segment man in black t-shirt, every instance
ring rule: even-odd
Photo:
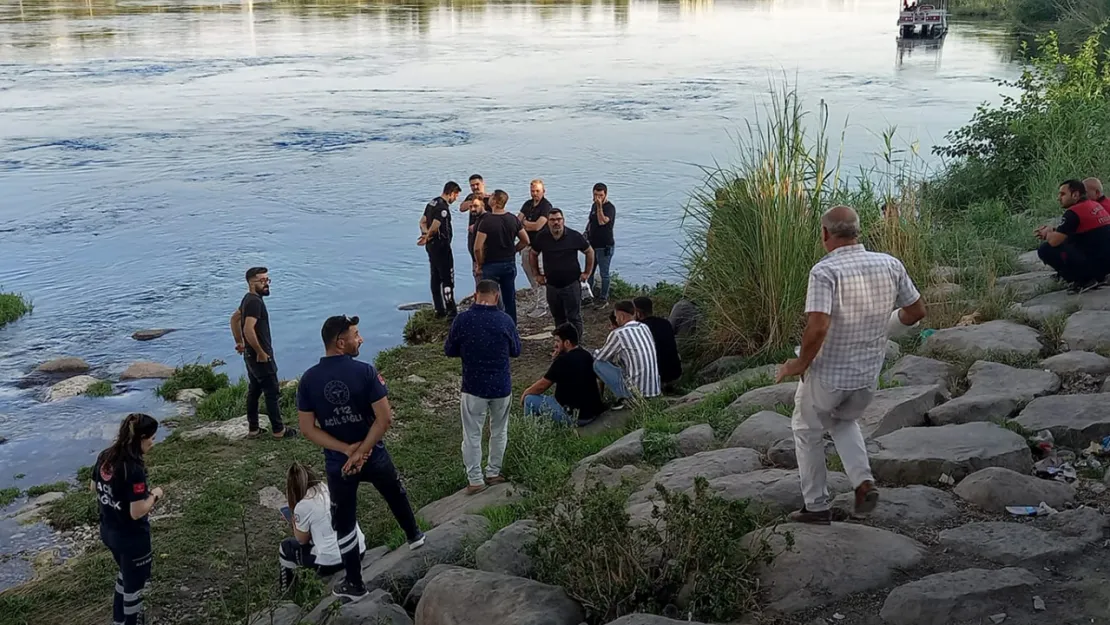
[[[481,217],[489,211],[488,201],[489,195],[485,190],[485,183],[483,177],[478,174],[472,174],[469,179],[469,185],[471,192],[460,206],[460,212],[468,212],[468,251],[473,262],[474,256],[474,243],[477,231],[477,224]]]
[[[1042,262],[1056,270],[1061,278],[1070,283],[1072,292],[1081,292],[1094,288],[1110,273],[1110,213],[1099,203],[1088,199],[1086,187],[1082,181],[1068,180],[1061,184],[1057,199],[1065,211],[1058,226],[1054,227],[1042,226],[1035,231],[1035,236],[1045,242],[1038,247],[1038,254]]]
[[[564,323],[554,330],[555,342],[554,359],[545,375],[524,391],[521,402],[526,415],[540,415],[547,416],[560,423],[582,426],[596,419],[605,409],[600,393],[598,381],[593,368],[594,359],[591,353],[578,345],[578,332],[572,324]],[[543,395],[553,384],[555,388],[554,397]]]
[[[476,278],[493,280],[499,283],[501,291],[500,302],[507,314],[516,322],[517,318],[515,285],[516,269],[514,260],[516,253],[530,245],[529,236],[517,217],[504,211],[509,197],[503,190],[495,190],[489,199],[491,211],[480,219],[475,242],[475,260],[474,271]]]
[[[607,185],[598,182],[593,188],[593,203],[585,233],[588,241],[595,251],[596,264],[589,277],[589,281],[595,292],[597,308],[604,308],[608,302],[610,287],[610,268],[615,246],[614,239],[614,227],[616,211],[614,205],[607,200]],[[600,285],[595,284],[594,274],[600,270]]]
[[[664,319],[653,315],[653,302],[648,296],[635,297],[633,303],[636,311],[635,318],[649,328],[656,348],[657,362],[661,381],[665,388],[678,379],[683,374],[674,329],[668,319]]]
[[[280,413],[280,393],[276,362],[274,362],[268,313],[263,298],[270,294],[270,280],[267,267],[251,267],[246,273],[248,291],[231,317],[231,330],[236,343],[236,350],[243,355],[248,379],[248,390],[246,405],[249,430],[248,437],[259,436],[259,399],[264,395],[273,438],[283,438],[295,436],[297,430],[284,427]]]
[[[566,227],[564,214],[559,208],[553,208],[548,212],[547,228],[535,234],[529,254],[529,263],[539,285],[545,286],[547,302],[556,326],[569,322],[577,329],[579,337],[584,336],[584,326],[581,312],[582,296],[581,284],[589,276],[594,264],[594,251],[582,234]],[[583,272],[578,259],[579,251],[586,256],[586,268]],[[540,267],[541,256],[543,261],[542,273]]]
[[[518,216],[530,238],[534,240],[536,236],[547,229],[548,216],[553,207],[545,195],[545,187],[543,181],[539,179],[535,179],[530,182],[530,199],[523,203]],[[521,263],[532,290],[532,296],[535,300],[529,315],[533,317],[542,317],[546,312],[547,305],[540,289],[540,284],[537,280],[538,273],[535,272],[530,261],[530,248],[526,248],[521,251]]]
[[[450,206],[458,197],[462,188],[454,181],[449,181],[444,186],[442,194],[427,203],[420,221],[421,235],[416,243],[425,247],[429,258],[432,296],[436,317],[454,317],[457,313],[454,291],[454,274],[453,255],[451,247],[453,234],[451,221]]]

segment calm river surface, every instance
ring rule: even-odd
[[[474,171],[510,194],[511,208],[526,199],[529,179],[541,176],[572,227],[584,226],[593,182],[605,181],[618,210],[616,270],[639,283],[674,277],[683,204],[702,178],[698,166],[731,159],[734,135],[752,118],[773,79],[795,79],[808,103],[828,102],[836,132],[847,121],[846,163],[865,163],[881,148],[877,133],[894,124],[905,141],[920,140],[923,152],[969,118],[977,103],[998,98],[994,79],[1016,76],[1003,35],[982,25],[956,24],[941,48],[898,49],[895,39],[896,0],[545,2],[286,2],[3,0],[0,8],[0,288],[32,297],[35,313],[0,331],[0,437],[0,487],[67,479],[110,439],[121,414],[137,409],[172,414],[142,383],[119,397],[42,404],[39,389],[21,390],[13,384],[38,362],[60,355],[82,356],[108,376],[140,358],[169,363],[223,358],[234,378],[242,372],[226,323],[244,289],[243,272],[250,265],[268,265],[274,284],[268,303],[282,376],[294,377],[319,357],[319,325],[327,314],[361,314],[366,357],[397,343],[406,315],[397,304],[428,299],[426,256],[415,244],[421,208],[451,178],[463,184]],[[130,333],[145,326],[181,329],[149,344],[132,341]],[[456,258],[466,258],[464,237],[456,237]]]

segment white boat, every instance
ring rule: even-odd
[[[898,20],[898,39],[941,39],[948,33],[948,21],[947,0],[937,0],[929,4],[919,4],[919,0],[903,0],[902,7]]]

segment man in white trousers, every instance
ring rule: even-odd
[[[478,282],[474,304],[454,319],[445,343],[445,355],[462,359],[462,376],[460,405],[463,431],[462,453],[468,479],[467,494],[475,494],[492,485],[507,481],[499,474],[507,443],[509,410],[511,405],[511,384],[510,359],[521,355],[521,343],[515,324],[509,315],[498,310],[499,284],[491,279]],[[489,455],[484,476],[481,467],[483,430],[488,412],[490,423]]]
[[[804,506],[789,516],[795,522],[830,524],[832,517],[827,481],[824,433],[830,433],[855,492],[855,512],[862,515],[873,511],[878,501],[863,437],[857,421],[874,396],[885,355],[887,336],[902,334],[926,316],[925,305],[901,262],[889,255],[867,251],[859,242],[860,226],[858,214],[848,206],[836,206],[825,212],[821,219],[823,244],[828,254],[810,270],[805,312],[808,317],[798,358],[787,361],[779,370],[778,381],[794,376],[802,376],[796,395],[792,423]]]

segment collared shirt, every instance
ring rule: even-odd
[[[462,358],[462,392],[484,399],[496,399],[511,396],[510,358],[518,357],[521,352],[521,343],[515,324],[509,316],[494,306],[474,304],[467,310],[459,314],[453,322],[444,346],[445,356]]]
[[[831,323],[822,348],[806,374],[816,376],[824,385],[835,390],[853,390],[874,387],[884,361],[887,337],[886,328],[892,310],[912,305],[920,296],[900,261],[886,254],[867,251],[861,244],[836,248],[810,270],[805,311],[830,314]]]
[[[631,321],[609,333],[605,343],[595,354],[596,359],[609,362],[621,368],[630,386],[638,390],[643,397],[653,397],[661,395],[661,384],[657,360],[657,355],[653,337],[647,325],[635,321]]]

